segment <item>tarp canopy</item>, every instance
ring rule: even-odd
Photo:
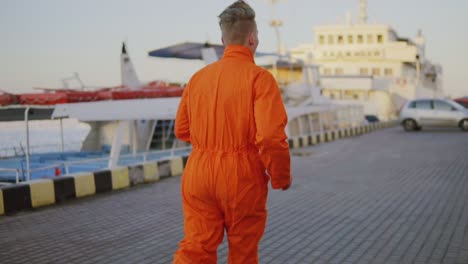
[[[214,48],[218,58],[222,58],[224,51],[224,46],[220,44],[201,43],[191,42],[186,42],[178,44],[173,45],[163,48],[154,50],[149,52],[148,55],[152,57],[172,58],[185,59],[193,59],[202,60],[202,54],[201,50],[204,48]],[[278,54],[274,53],[256,52],[255,56],[275,56]]]
[[[149,52],[149,56],[154,57],[170,58],[189,59],[195,59],[202,60],[202,56],[201,49],[204,48],[208,48],[213,47],[215,50],[219,58],[221,58],[224,52],[224,45],[217,45],[206,43],[202,43],[186,42],[184,43],[178,44],[163,48],[154,50]]]

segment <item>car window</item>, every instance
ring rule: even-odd
[[[412,101],[414,102],[409,103],[408,108],[416,108],[416,101]]]
[[[454,103],[459,110],[462,110],[464,108],[468,108],[468,101],[452,101],[452,103]]]
[[[431,110],[432,108],[432,104],[430,100],[423,100],[419,101],[415,101],[416,105],[416,108],[419,109],[426,109]]]
[[[434,108],[435,110],[446,111],[451,111],[454,107],[448,103],[443,101],[438,100],[434,100]]]

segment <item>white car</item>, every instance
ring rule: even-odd
[[[434,127],[458,127],[465,131],[468,131],[468,110],[461,105],[451,100],[439,99],[418,99],[407,102],[400,112],[400,123],[406,131],[419,130],[423,127],[429,126]]]

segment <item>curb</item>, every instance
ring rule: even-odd
[[[81,173],[70,175],[66,175],[58,178],[37,180],[18,184],[5,186],[0,189],[0,215],[10,214],[24,210],[33,209],[83,197],[128,188],[140,184],[155,182],[165,178],[182,175],[183,170],[187,162],[188,156],[183,156],[165,160],[154,161],[123,167],[118,167],[111,170],[104,170],[87,173]]]
[[[317,133],[312,135],[301,136],[290,138],[288,139],[288,143],[291,149],[303,148],[304,147],[312,146],[317,144],[330,142],[344,138],[357,136],[365,134],[370,133],[378,129],[382,129],[392,127],[398,125],[398,121],[389,121],[385,122],[373,123],[360,126],[335,130],[327,131],[321,133]]]

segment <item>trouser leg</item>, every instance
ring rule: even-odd
[[[180,264],[191,263],[196,264],[201,263],[206,264],[217,263],[217,249],[220,243],[222,242],[224,234],[224,221],[220,210],[215,206],[197,199],[184,193],[183,198],[184,224],[184,238],[179,244],[179,248],[176,252],[174,258],[174,263]]]
[[[264,233],[267,216],[266,206],[267,192],[262,189],[255,188],[253,191],[249,192],[232,211],[231,219],[228,223],[227,227],[227,231],[229,246],[228,264],[239,264],[244,263],[253,264],[258,263],[258,245]]]

